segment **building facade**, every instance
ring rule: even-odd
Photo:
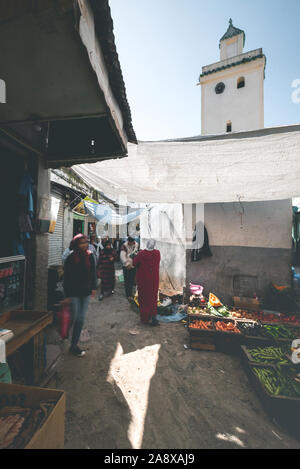
[[[204,223],[207,230],[212,257],[203,257],[198,261],[192,260],[192,251],[187,251],[186,283],[199,283],[205,287],[205,292],[213,292],[222,298],[225,303],[232,303],[232,296],[252,296],[256,293],[262,300],[271,282],[281,285],[291,285],[292,245],[292,221],[293,217],[291,200],[280,201],[221,203],[205,204],[204,213]],[[228,28],[220,41],[220,61],[211,65],[203,67],[200,77],[200,83],[202,91],[202,136],[222,134],[232,134],[227,138],[251,138],[249,131],[261,131],[264,127],[264,78],[266,59],[261,48],[244,54],[245,32],[233,26],[231,19]]]
[[[209,135],[222,134],[226,132],[235,132],[260,129],[264,127],[264,78],[266,62],[266,58],[261,48],[247,52],[243,51],[245,43],[245,32],[233,26],[231,19],[229,26],[219,43],[220,53],[220,61],[203,67],[200,77],[200,82],[202,93],[201,109],[202,135]]]

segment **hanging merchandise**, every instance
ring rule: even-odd
[[[17,202],[18,224],[18,230],[19,234],[12,241],[12,247],[14,255],[24,254],[24,248],[23,244],[24,240],[31,238],[31,234],[33,231],[32,221],[34,216],[33,195],[33,180],[30,173],[26,170],[22,178],[19,189],[18,193]]]
[[[50,220],[49,233],[54,233],[57,219],[58,214],[61,201],[60,199],[53,196],[51,196],[50,215]]]
[[[40,197],[39,201],[38,218],[38,229],[40,233],[45,233],[49,232],[50,223],[51,201],[51,197],[47,195],[43,195],[45,196]]]

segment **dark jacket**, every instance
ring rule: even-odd
[[[78,264],[75,263],[74,258],[74,253],[72,252],[67,258],[64,265],[64,280],[63,285],[64,289],[65,297],[85,297],[91,295],[92,290],[97,290],[96,264],[95,259],[93,254],[90,254],[90,272],[87,272],[87,269],[85,265],[85,259],[80,260]]]

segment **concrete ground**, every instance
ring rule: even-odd
[[[67,400],[65,445],[67,449],[80,448],[128,449],[135,448],[160,449],[276,448],[300,448],[300,442],[277,428],[265,413],[242,368],[240,358],[219,353],[198,351],[183,348],[188,342],[187,332],[182,323],[163,324],[155,328],[140,325],[138,315],[126,300],[122,284],[118,284],[114,295],[106,298],[101,302],[96,298],[91,301],[81,345],[86,351],[86,357],[78,358],[69,354],[67,339],[63,344],[63,358],[57,367],[57,387],[66,391]]]

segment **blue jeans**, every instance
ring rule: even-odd
[[[73,331],[71,342],[72,347],[77,346],[80,336],[85,321],[86,311],[87,313],[90,297],[89,295],[85,297],[72,297],[71,299],[72,303],[73,321],[74,322]]]

